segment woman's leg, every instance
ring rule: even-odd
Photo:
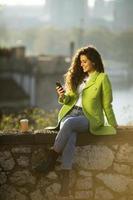
[[[61,168],[64,169],[71,169],[72,167],[73,161],[75,150],[77,136],[76,132],[73,132],[71,136],[69,138],[67,143],[66,144],[62,153],[62,161]]]
[[[79,115],[81,116],[76,116],[70,117],[64,121],[61,125],[61,128],[57,135],[53,146],[54,150],[58,152],[62,152],[62,168],[65,169],[71,169],[73,160],[74,153],[75,151],[75,147],[77,135],[77,133],[81,133],[89,131],[88,130],[89,121],[88,120],[84,115]]]
[[[64,169],[71,169],[72,167],[74,154],[75,152],[75,146],[77,137],[76,133],[73,133],[68,140],[67,144],[66,144],[64,149],[61,156],[60,154],[57,160],[59,163],[62,163],[61,168]]]

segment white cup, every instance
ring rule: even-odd
[[[21,132],[27,132],[29,128],[28,125],[29,120],[27,119],[21,119],[20,122],[20,128]]]

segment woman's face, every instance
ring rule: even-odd
[[[94,68],[93,66],[92,63],[87,57],[87,56],[84,55],[80,55],[80,59],[81,67],[82,67],[84,72],[88,72],[88,73],[96,70]]]

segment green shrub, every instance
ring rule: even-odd
[[[18,113],[7,114],[3,114],[1,117],[0,126],[0,130],[3,131],[8,131],[10,130],[15,131],[19,130],[20,123],[19,123],[21,119],[25,118],[29,120],[29,128],[30,130],[41,129],[45,128],[47,126],[52,126],[56,125],[57,121],[58,114],[59,110],[57,109],[49,111],[46,111],[42,109],[38,108],[28,108]]]

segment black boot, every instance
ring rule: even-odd
[[[69,178],[70,174],[70,170],[65,169],[63,170],[62,171],[62,175],[61,186],[60,195],[63,196],[68,196],[69,194],[69,188],[70,176]]]
[[[59,153],[58,153],[52,149],[50,149],[49,152],[48,156],[46,161],[44,161],[36,167],[35,168],[36,171],[44,173],[45,175],[49,173],[50,171],[54,170],[55,164],[57,159],[59,155]]]

